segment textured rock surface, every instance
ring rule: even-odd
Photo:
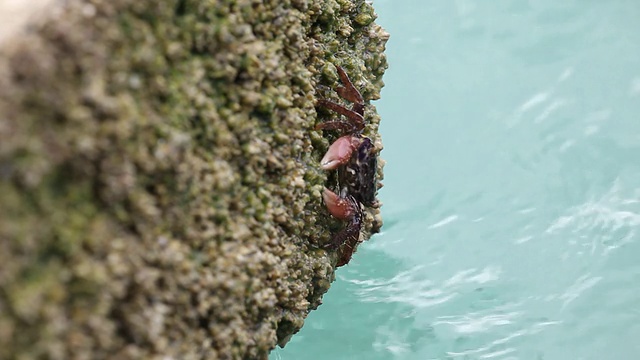
[[[378,99],[386,63],[383,52],[387,34],[374,23],[373,7],[361,0],[192,0],[151,2],[130,0],[47,1],[46,9],[26,26],[3,33],[0,56],[0,359],[135,358],[264,358],[277,343],[284,344],[302,325],[307,313],[318,306],[334,277],[335,254],[318,249],[342,225],[329,216],[321,201],[322,186],[334,183],[333,175],[321,172],[318,162],[333,137],[313,130],[315,124],[330,115],[322,112],[319,118],[314,107],[317,85],[335,86],[338,80],[334,64],[342,65],[367,100]],[[375,108],[368,105],[366,133],[381,147]],[[370,210],[366,224],[368,234],[380,227],[379,212]]]

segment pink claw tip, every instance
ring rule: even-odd
[[[333,217],[343,220],[350,218],[352,216],[353,212],[351,205],[346,199],[340,197],[329,189],[325,188],[323,194],[323,198],[328,210]]]
[[[321,161],[321,167],[325,170],[332,170],[348,162],[355,147],[354,139],[351,135],[347,135],[341,137],[334,142],[329,148],[327,152]]]

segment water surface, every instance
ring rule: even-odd
[[[379,21],[392,35],[388,45],[389,67],[381,100],[375,104],[383,117],[382,132],[385,145],[385,186],[380,194],[385,222],[383,232],[361,246],[350,264],[338,270],[338,278],[324,300],[324,304],[310,315],[304,327],[285,348],[272,351],[271,359],[640,359],[640,65],[640,5],[637,1],[471,0],[375,0]]]

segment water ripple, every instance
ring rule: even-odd
[[[474,359],[636,359],[640,353],[640,295],[637,284],[640,278],[640,103],[640,30],[637,1],[570,1],[376,0],[376,10],[393,36],[388,45],[389,70],[385,75],[385,92],[377,108],[383,117],[381,130],[385,141],[385,186],[380,193],[385,224],[383,233],[362,244],[352,262],[337,271],[338,279],[323,299],[324,304],[309,316],[302,331],[287,345],[288,359],[371,359],[375,360]]]

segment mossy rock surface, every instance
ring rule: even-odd
[[[360,0],[228,0],[137,1],[133,0],[49,1],[30,22],[0,39],[0,358],[101,359],[177,358],[182,359],[259,359],[300,329],[307,314],[318,306],[334,278],[335,253],[320,249],[343,224],[329,216],[321,200],[322,187],[335,185],[334,175],[320,170],[319,160],[337,134],[314,131],[316,123],[337,115],[315,109],[318,87],[339,85],[335,65],[342,66],[368,101],[379,98],[386,61],[383,51],[388,35],[376,24],[372,5]],[[381,150],[376,109],[367,105],[365,132]],[[378,209],[368,209],[363,240],[379,229],[381,222]]]

